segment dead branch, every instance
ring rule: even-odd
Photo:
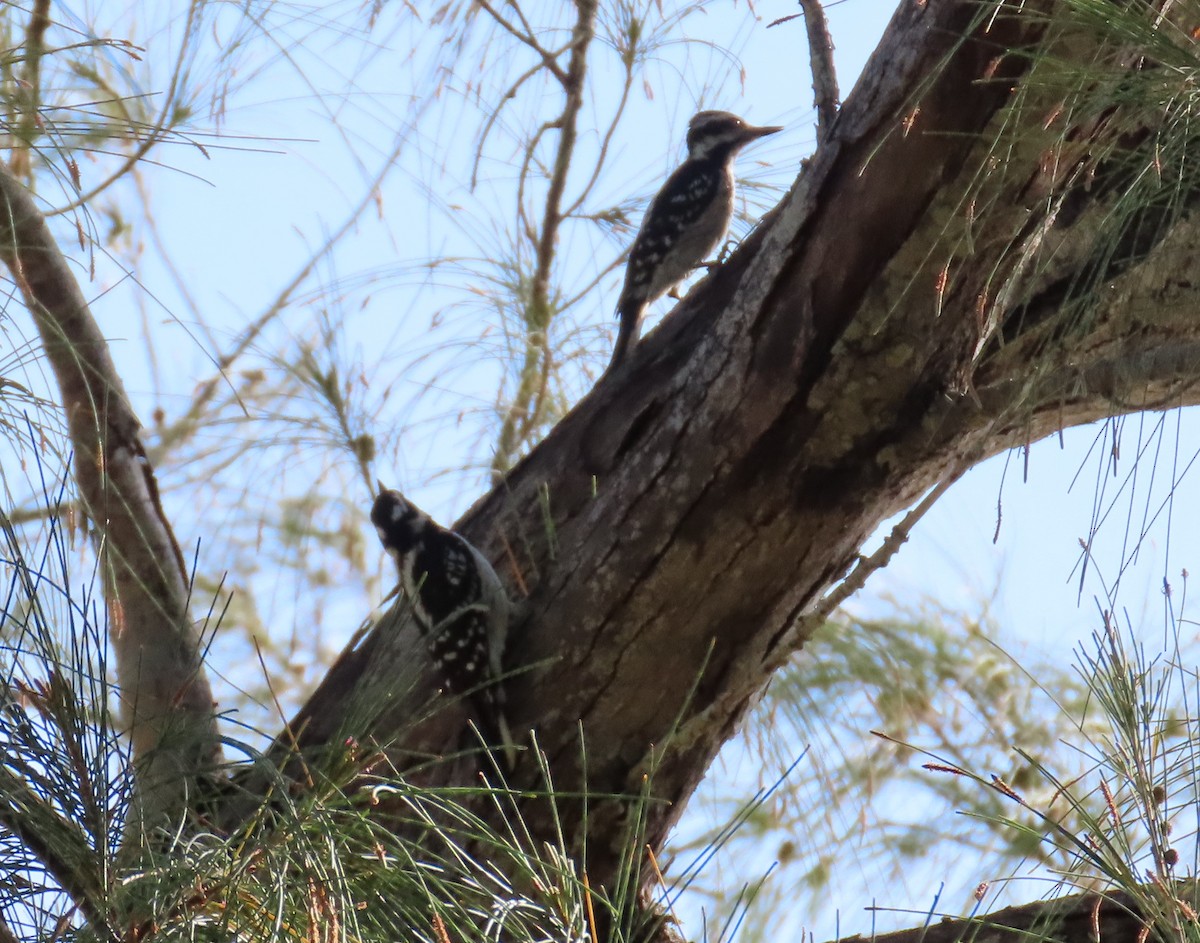
[[[803,11],[808,41],[815,102],[817,113],[817,145],[823,144],[829,137],[833,124],[837,117],[840,99],[833,57],[833,44],[821,0],[799,0]]]

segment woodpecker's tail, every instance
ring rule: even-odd
[[[645,310],[645,304],[636,304],[618,310],[619,329],[611,361],[608,368],[610,372],[622,363],[628,356],[639,337],[642,318]]]
[[[502,749],[507,769],[510,773],[515,769],[518,757],[518,751],[505,715],[502,713],[497,716],[497,725],[500,738],[500,745]]]
[[[474,729],[475,745],[482,743],[492,755],[501,760],[501,767],[506,772],[511,772],[515,769],[519,753],[506,717],[503,691],[497,684],[476,691],[472,696],[475,716],[470,724]]]

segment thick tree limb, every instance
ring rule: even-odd
[[[1045,58],[1093,69],[1099,39],[1063,23],[1048,31],[1054,0],[988,16],[974,0],[915,0],[903,4],[830,135],[786,198],[724,266],[708,277],[640,347],[630,372],[597,388],[458,525],[505,573],[511,547],[530,595],[516,635],[510,696],[513,730],[535,728],[559,790],[636,796],[649,786],[648,842],[658,847],[712,760],[780,663],[804,645],[805,617],[852,566],[870,533],[949,474],[1006,448],[1115,412],[1200,401],[1200,288],[1185,276],[1200,249],[1200,234],[1182,193],[1137,242],[1114,254],[1103,236],[1118,188],[1098,184],[1096,154],[1137,156],[1140,115],[1063,129],[1047,125],[1066,92],[1044,79],[1023,84],[1044,36],[1054,36]],[[628,803],[595,798],[587,807],[587,870],[593,887],[604,885],[620,866]],[[523,806],[528,828],[549,837],[560,826],[579,850],[584,845],[584,806],[530,799]],[[306,716],[338,717],[357,681],[352,664],[305,708]],[[1069,289],[1091,279],[1105,287],[1082,303]],[[536,785],[538,773],[531,762],[518,772],[519,785]]]
[[[160,505],[156,481],[139,439],[139,422],[131,409],[105,339],[31,195],[6,169],[0,166],[0,254],[32,314],[59,385],[75,456],[75,473],[84,508],[97,532],[109,612],[111,642],[116,653],[121,702],[134,744],[139,810],[130,822],[159,822],[180,816],[189,778],[209,769],[220,757],[212,695],[201,661],[199,630],[191,621],[188,605],[189,588],[182,557]]]

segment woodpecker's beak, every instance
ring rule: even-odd
[[[743,129],[743,133],[747,142],[776,133],[783,130],[783,126],[747,126]]]

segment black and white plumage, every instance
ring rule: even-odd
[[[735,192],[733,166],[737,154],[747,143],[783,129],[751,126],[735,115],[722,111],[701,111],[690,120],[687,138],[688,158],[674,171],[652,201],[630,251],[624,284],[616,310],[620,322],[610,370],[625,359],[640,334],[641,323],[649,306],[677,285],[722,243],[732,218]]]
[[[502,746],[509,769],[515,764],[516,751],[504,710],[504,691],[500,681],[509,619],[509,600],[489,561],[461,535],[439,525],[396,490],[381,488],[370,514],[385,550],[396,560],[401,588],[448,693],[467,696],[474,710],[477,727],[489,746]]]

